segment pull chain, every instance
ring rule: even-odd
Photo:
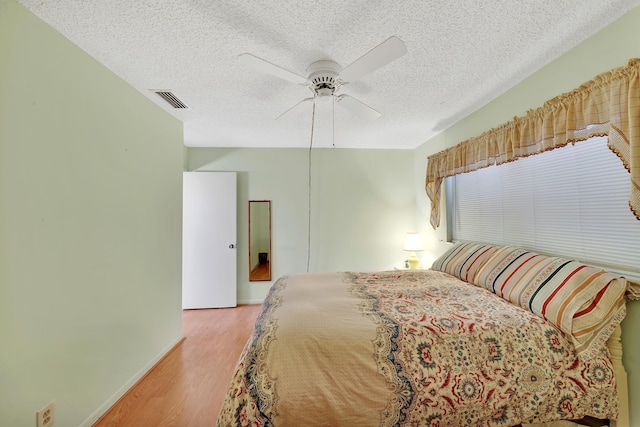
[[[311,133],[310,137],[310,141],[308,153],[308,194],[309,198],[308,203],[308,246],[307,267],[306,271],[309,272],[310,265],[311,237],[311,194],[312,172],[312,151],[313,143],[314,127],[315,119],[316,101],[314,96],[312,110]]]
[[[334,149],[335,147],[335,107],[336,99],[334,95],[332,98],[332,145]]]

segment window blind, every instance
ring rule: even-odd
[[[606,137],[599,137],[504,164],[450,177],[446,186],[452,210],[451,236],[456,240],[468,240],[517,246],[543,253],[573,258],[589,264],[640,274],[640,223],[628,209],[629,187],[629,174],[624,168],[620,159],[608,149]]]

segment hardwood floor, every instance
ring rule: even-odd
[[[250,273],[250,280],[261,281],[266,281],[271,280],[270,267],[269,261],[265,263],[260,264],[253,270]]]
[[[185,427],[214,426],[233,373],[236,362],[251,331],[261,305],[244,305],[236,308],[183,311],[183,333],[186,339],[162,360],[155,367],[100,419],[92,427],[121,427],[170,426]]]

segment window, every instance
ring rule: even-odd
[[[630,187],[629,174],[624,168],[620,159],[607,148],[607,138],[603,137],[577,143],[505,164],[447,178],[446,185],[450,232],[453,240],[468,240],[517,246],[544,253],[569,257],[591,264],[636,273],[640,273],[640,223],[629,210],[628,203]]]

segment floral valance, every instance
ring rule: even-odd
[[[522,117],[516,117],[511,121],[452,147],[432,155],[428,159],[426,182],[426,191],[431,203],[431,224],[435,230],[440,224],[440,192],[443,179],[449,176],[472,171],[485,167],[499,164],[560,147],[596,136],[608,136],[608,147],[620,157],[625,168],[630,172],[631,184],[629,206],[636,218],[640,219],[640,59],[631,59],[627,65],[602,74],[574,90],[547,101],[542,107],[529,111]]]

